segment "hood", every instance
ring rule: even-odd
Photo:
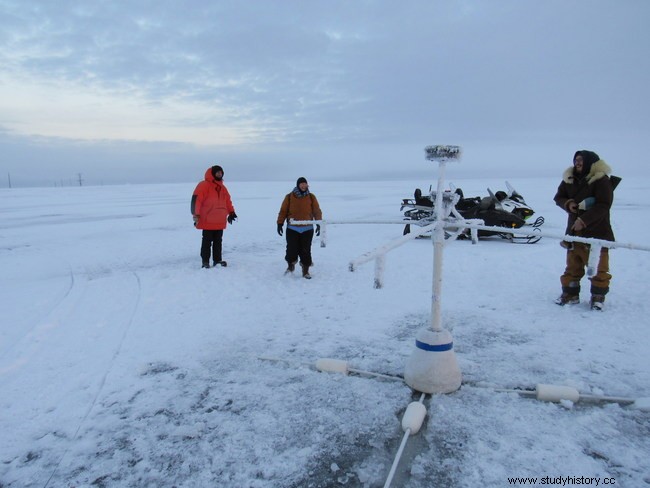
[[[587,179],[587,183],[590,184],[596,181],[604,176],[611,174],[611,169],[607,163],[601,159],[596,162],[592,164],[589,172],[586,177]],[[563,181],[566,183],[571,184],[574,182],[573,165],[572,167],[567,168],[563,174]]]
[[[212,184],[223,184],[223,180],[219,181],[216,180],[212,174],[212,167],[209,167],[206,171],[204,177],[205,181],[206,181]]]

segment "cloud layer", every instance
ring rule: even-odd
[[[127,180],[142,181],[156,163],[160,180],[176,180],[187,168],[187,158],[194,158],[201,169],[213,159],[226,157],[246,177],[253,167],[261,178],[282,177],[302,164],[318,175],[325,163],[338,174],[391,173],[401,158],[416,154],[420,165],[422,146],[432,143],[457,143],[472,148],[473,159],[494,164],[523,150],[551,152],[555,158],[581,146],[632,157],[649,132],[647,87],[650,83],[650,62],[645,52],[650,42],[647,26],[650,4],[637,0],[614,2],[602,0],[523,2],[514,0],[480,1],[301,1],[219,2],[129,1],[96,2],[3,0],[0,5],[0,141],[13,151],[4,156],[9,171],[18,172],[28,168],[50,178],[78,157],[87,163],[75,170],[98,176],[102,173],[87,160],[90,156]],[[48,165],[36,158],[46,152]]]

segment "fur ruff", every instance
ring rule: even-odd
[[[595,163],[591,166],[589,174],[587,176],[587,181],[589,185],[596,181],[607,175],[611,174],[611,169],[605,161],[601,159]],[[563,176],[563,181],[568,184],[573,184],[574,182],[573,165],[564,171]]]

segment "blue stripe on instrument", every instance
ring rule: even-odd
[[[442,352],[450,350],[453,348],[453,342],[445,344],[432,345],[416,340],[416,347],[426,351],[437,352]]]

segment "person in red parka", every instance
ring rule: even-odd
[[[202,259],[202,268],[210,268],[210,254],[213,258],[213,266],[226,266],[227,262],[222,260],[222,242],[223,230],[227,227],[227,223],[232,224],[237,217],[229,192],[223,182],[224,172],[222,166],[216,165],[207,169],[203,181],[199,182],[193,193],[191,201],[191,210],[195,227],[202,230],[202,242],[200,254]]]

